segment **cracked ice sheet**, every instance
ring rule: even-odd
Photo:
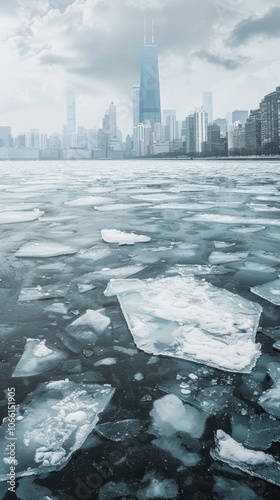
[[[217,288],[206,282],[200,281],[192,277],[177,277],[152,280],[111,280],[105,292],[106,296],[117,294],[122,310],[131,333],[138,348],[150,354],[170,356],[208,365],[223,370],[244,373],[250,373],[261,353],[259,344],[255,344],[255,337],[262,309],[260,305],[251,302],[226,290]]]
[[[272,455],[267,454],[261,451],[255,451],[244,447],[232,438],[222,430],[218,430],[215,437],[216,447],[211,453],[212,458],[223,462],[231,466],[231,467],[239,469],[253,476],[258,477],[276,485],[280,486],[280,462],[277,462]]]
[[[16,408],[21,417],[16,421],[17,429],[17,456],[16,477],[32,475],[61,470],[68,462],[74,452],[80,448],[99,420],[98,416],[106,407],[115,392],[111,386],[71,382],[69,379],[41,384],[23,403]],[[5,446],[0,464],[0,481],[7,481],[10,469],[8,459],[10,455],[7,440],[5,439],[8,435],[8,419],[5,418],[0,429],[0,436]]]

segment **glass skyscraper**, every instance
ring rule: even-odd
[[[140,90],[139,117],[140,123],[150,122],[153,127],[157,123],[161,123],[161,113],[160,90],[159,76],[158,57],[158,52],[157,45],[153,44],[153,39],[151,44],[145,42],[143,46],[142,53],[141,79]]]

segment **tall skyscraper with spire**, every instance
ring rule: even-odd
[[[147,40],[146,25],[145,22],[144,44],[142,50],[141,80],[140,87],[139,119],[140,123],[150,122],[153,127],[157,123],[161,123],[161,113],[160,90],[159,76],[158,57],[158,50],[154,38],[154,25],[152,22],[152,36],[150,44]]]

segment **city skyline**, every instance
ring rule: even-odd
[[[158,2],[154,0],[138,2],[124,0],[112,5],[107,1],[81,0],[53,0],[39,2],[14,0],[7,5],[0,5],[2,22],[1,33],[1,49],[5,71],[0,85],[1,91],[0,108],[2,125],[10,125],[15,135],[30,128],[39,128],[43,131],[61,130],[65,122],[65,90],[68,80],[75,90],[77,99],[77,125],[84,125],[88,128],[99,127],[104,111],[113,100],[117,107],[119,127],[126,133],[131,133],[132,113],[132,85],[139,82],[144,9],[148,18],[154,17],[156,42],[158,46],[162,101],[162,109],[177,109],[177,118],[182,121],[196,107],[201,107],[201,93],[211,89],[214,99],[214,118],[224,117],[226,113],[235,109],[255,109],[261,98],[279,85],[278,75],[280,68],[277,51],[277,39],[280,35],[280,8],[275,1],[266,2],[265,8],[261,2],[232,0],[194,1],[185,2],[181,0]]]

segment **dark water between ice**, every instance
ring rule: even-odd
[[[258,402],[260,395],[273,385],[266,372],[269,362],[279,363],[280,353],[274,347],[280,322],[278,306],[252,293],[249,288],[277,280],[280,271],[280,162],[236,162],[162,161],[132,162],[0,163],[0,265],[1,419],[7,416],[7,388],[15,387],[17,404],[34,400],[32,394],[41,383],[68,379],[79,384],[109,384],[116,390],[105,411],[99,414],[99,432],[92,431],[84,443],[62,470],[17,479],[17,496],[7,496],[7,482],[0,483],[0,498],[37,499],[134,499],[157,498],[200,499],[273,499],[279,497],[279,487],[213,459],[209,451],[215,447],[214,432],[221,429],[246,446],[246,437],[256,416],[268,416]],[[154,356],[137,349],[125,320],[116,296],[106,297],[104,293],[110,278],[126,277],[125,270],[114,273],[112,269],[139,266],[144,268],[135,277],[141,280],[169,277],[174,266],[211,265],[217,266],[219,273],[196,277],[260,305],[263,309],[256,341],[261,343],[262,354],[251,374],[227,372],[205,365],[166,356]],[[151,428],[153,403],[170,392],[198,408],[203,408],[205,398],[212,409],[208,414],[202,438],[196,438],[185,432],[174,433],[174,439],[180,440],[183,455],[197,454],[196,464],[185,465],[184,461],[152,443],[159,435]],[[11,377],[26,345],[26,339],[46,340],[46,347],[57,349],[65,355],[54,367],[33,376]],[[99,310],[110,319],[110,326],[92,342],[74,339],[65,329],[89,309]],[[101,232],[105,228],[149,236],[150,242],[121,245],[102,241]],[[39,286],[46,287],[53,292],[64,289],[60,297],[42,300],[19,300],[20,294]],[[51,244],[67,246],[70,253],[66,255],[38,257],[35,245],[23,246],[27,243],[41,243],[39,250],[47,254],[53,251]],[[254,449],[262,450],[280,460],[278,444],[265,446],[256,432]],[[222,399],[214,393],[216,386],[227,388]],[[274,440],[280,437],[280,422],[273,417],[276,428]],[[31,419],[36,425],[36,406],[33,402]],[[181,391],[182,383],[191,388],[189,395]],[[132,436],[128,439],[122,431],[125,424]],[[220,254],[213,257],[213,251],[226,253],[225,261]],[[161,487],[168,496],[156,496]],[[198,376],[189,386],[190,374]],[[236,261],[227,255],[240,253]],[[121,430],[120,441],[115,434]],[[274,338],[267,335],[267,327]]]

